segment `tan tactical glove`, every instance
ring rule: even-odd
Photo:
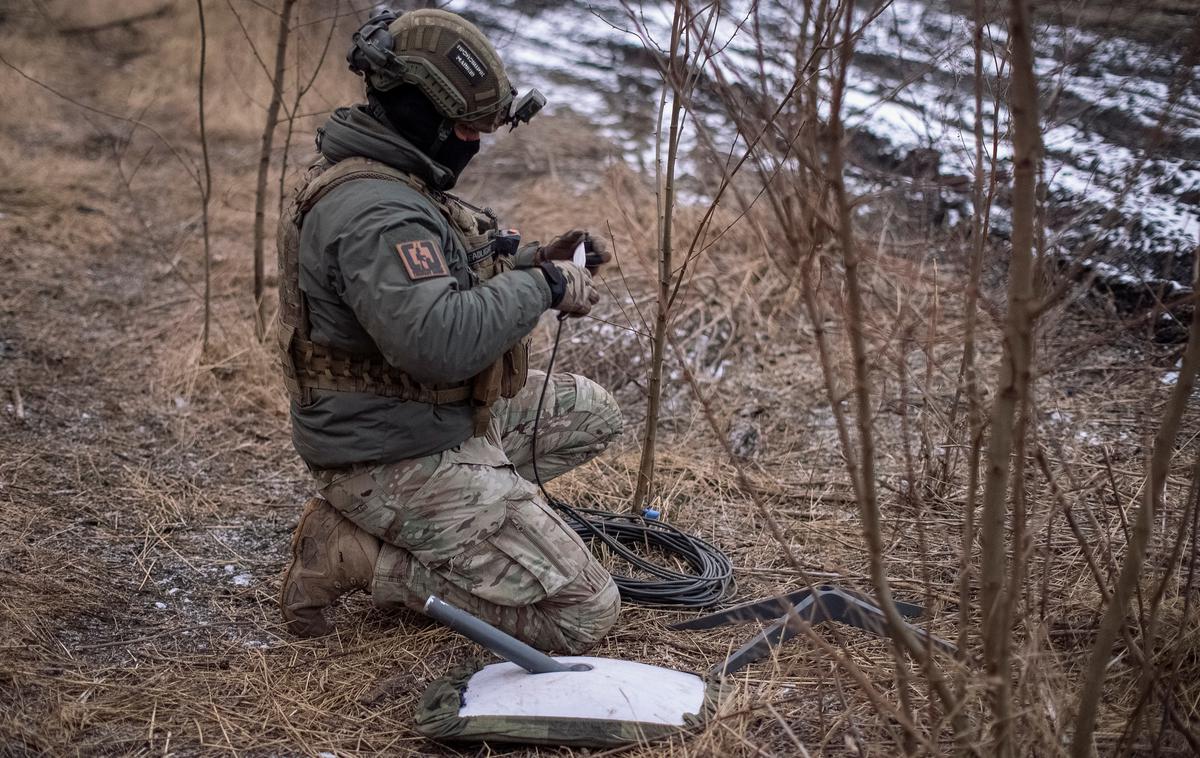
[[[590,312],[592,306],[599,301],[599,294],[588,271],[564,260],[542,264],[548,278],[558,278],[558,282],[551,282],[552,293],[557,290],[556,283],[562,287],[562,295],[553,302],[551,307],[566,315],[576,317],[585,315]]]
[[[540,263],[544,261],[572,261],[575,251],[581,242],[585,243],[586,259],[586,267],[590,273],[594,273],[602,266],[611,261],[612,255],[603,239],[592,236],[585,231],[576,229],[559,236],[548,244],[538,249],[535,254],[534,264]]]

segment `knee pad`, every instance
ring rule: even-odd
[[[594,444],[603,449],[623,431],[624,423],[620,408],[612,394],[597,383],[583,376],[573,375],[575,382],[576,401],[574,411],[586,413],[589,419],[586,425],[594,440]]]
[[[612,578],[599,564],[592,564],[585,572],[586,577],[597,589],[591,596],[571,606],[560,616],[559,625],[568,654],[578,655],[593,647],[616,623],[620,609],[620,595]]]

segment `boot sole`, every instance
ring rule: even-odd
[[[299,552],[300,538],[304,531],[306,520],[320,508],[323,502],[320,498],[310,498],[306,503],[298,524],[291,538],[291,561],[285,571],[281,584],[278,601],[281,614],[285,624],[293,633],[297,633],[292,627],[293,621],[300,621],[300,619],[289,619],[287,615],[286,593],[292,571],[299,565]]]

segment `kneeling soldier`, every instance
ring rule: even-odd
[[[516,247],[515,237],[500,232],[494,215],[447,194],[480,145],[480,133],[528,120],[544,101],[536,91],[518,98],[494,49],[477,28],[453,13],[423,9],[402,15],[380,14],[356,33],[348,59],[367,84],[367,104],[337,110],[317,135],[321,158],[307,173],[280,225],[280,340],[296,448],[316,477],[321,497],[308,502],[293,538],[291,563],[284,576],[280,604],[288,629],[305,637],[332,631],[322,611],[347,591],[365,588],[378,606],[420,608],[433,593],[544,650],[577,653],[591,647],[614,623],[620,606],[616,586],[576,534],[548,507],[532,482],[532,435],[543,375],[527,371],[528,336],[546,309],[583,316],[599,298],[589,271],[570,262],[585,233],[573,230],[546,246]],[[582,375],[552,375],[539,428],[538,471],[546,480],[594,457],[622,430],[621,414],[610,394]],[[597,240],[588,265],[604,264],[609,256]]]

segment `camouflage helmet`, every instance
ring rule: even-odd
[[[384,92],[404,84],[414,85],[428,98],[440,115],[455,122],[472,122],[489,131],[502,123],[516,123],[513,105],[516,95],[497,52],[479,29],[459,15],[438,9],[421,9],[398,15],[386,10],[370,19],[353,37],[353,43],[347,55],[351,70],[363,76],[369,88]],[[533,94],[540,102],[531,110],[536,111],[545,100],[536,91],[519,99],[526,102]],[[527,121],[533,113],[525,113],[520,120]]]

